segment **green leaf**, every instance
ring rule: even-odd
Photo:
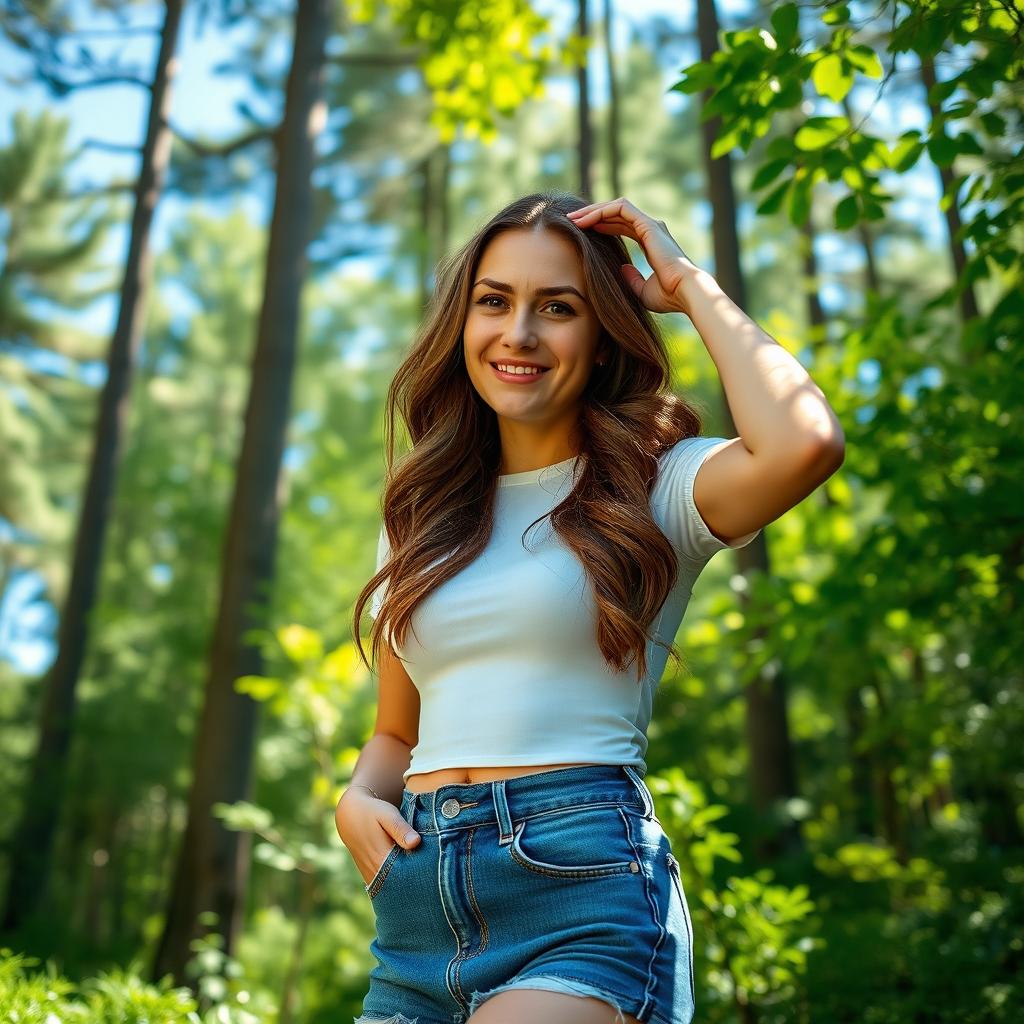
[[[738,138],[738,130],[735,128],[718,137],[713,143],[710,152],[711,159],[716,159],[735,148]]]
[[[959,84],[956,79],[951,79],[937,82],[928,90],[928,101],[936,106],[940,106],[957,88]]]
[[[966,118],[973,114],[977,107],[976,101],[971,100],[963,100],[944,110],[943,115],[946,121]]]
[[[961,131],[953,142],[958,153],[962,154],[979,155],[984,155],[984,150],[973,135],[967,131]]]
[[[793,43],[797,41],[797,34],[799,19],[799,11],[797,5],[792,3],[786,3],[774,10],[770,16],[770,22],[774,31],[775,37],[780,46],[787,49],[792,47]]]
[[[837,230],[847,230],[856,223],[859,217],[857,198],[855,194],[850,194],[840,201],[837,205],[834,212],[835,226]]]
[[[860,190],[865,188],[866,184],[865,178],[860,168],[852,164],[846,164],[842,171],[842,180],[853,190]]]
[[[811,198],[811,192],[814,180],[809,175],[794,181],[789,202],[789,218],[791,223],[798,227],[806,223],[810,212]]]
[[[842,60],[837,54],[829,54],[815,63],[812,73],[812,80],[819,93],[838,103],[846,96],[853,84],[853,77],[846,69]]]
[[[277,695],[283,685],[281,680],[273,678],[254,675],[240,676],[235,680],[234,688],[237,693],[247,694],[257,701],[266,701]]]
[[[292,623],[279,629],[277,633],[278,640],[287,657],[292,661],[296,663],[322,659],[324,651],[322,639],[317,631],[296,623]]]
[[[836,149],[827,149],[819,154],[820,168],[829,181],[837,181],[850,165],[849,158],[846,152]]]
[[[845,117],[812,117],[797,131],[794,140],[797,147],[807,151],[822,148],[832,143],[848,128],[849,124]]]
[[[762,215],[767,215],[777,212],[783,203],[786,193],[790,187],[792,181],[788,180],[775,188],[756,208],[755,213]]]
[[[265,831],[272,827],[274,823],[273,814],[265,808],[245,801],[238,801],[232,804],[221,802],[215,802],[211,809],[212,813],[223,821],[226,828],[237,831]]]
[[[695,93],[714,84],[715,80],[715,70],[712,62],[697,62],[681,70],[680,74],[684,76],[668,90],[677,91],[686,94]]]
[[[765,187],[773,181],[790,163],[789,158],[781,158],[773,160],[769,160],[758,168],[751,182],[750,187],[752,191],[757,191]]]
[[[798,106],[803,101],[803,78],[796,74],[791,74],[783,79],[780,90],[776,95],[773,106],[778,109],[786,109]]]
[[[926,144],[931,159],[938,167],[948,167],[956,156],[958,148],[955,140],[944,134],[929,138]]]
[[[850,64],[859,70],[866,76],[872,78],[880,78],[884,74],[881,62],[876,52],[870,47],[863,45],[856,45],[849,48],[846,52],[846,57]]]
[[[770,159],[779,159],[783,158],[790,159],[793,157],[795,150],[791,137],[780,134],[771,140],[766,147],[765,152],[766,157]]]
[[[916,163],[924,149],[924,144],[921,140],[920,134],[915,130],[904,134],[893,149],[889,158],[890,166],[900,173],[905,173]]]

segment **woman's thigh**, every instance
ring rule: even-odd
[[[641,1024],[634,1016],[627,1014],[617,1014],[615,1008],[602,999],[524,989],[503,992],[490,998],[469,1019],[467,1024],[520,1024],[524,1021],[542,1021],[546,1024]]]

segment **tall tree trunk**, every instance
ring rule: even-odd
[[[809,336],[812,340],[814,350],[827,345],[827,324],[823,306],[821,302],[815,246],[815,230],[809,217],[799,228],[805,292],[807,305],[806,318]]]
[[[789,823],[779,827],[775,822],[779,805],[797,794],[794,758],[789,735],[784,668],[770,673],[766,672],[745,686],[749,782],[754,807],[764,820],[765,832],[756,841],[756,854],[767,860],[777,855],[784,846],[796,849],[802,842],[797,825]],[[711,205],[715,277],[726,294],[741,308],[746,308],[746,291],[740,263],[736,216],[736,204],[729,154],[713,159],[710,150],[720,131],[720,116],[701,123],[703,160]],[[697,7],[697,27],[701,60],[710,61],[717,49],[718,21],[714,0],[699,0]],[[755,569],[769,572],[765,539],[762,533],[750,544],[736,552],[740,570],[746,574]],[[723,391],[721,404],[729,435],[735,435],[736,428]]]
[[[425,310],[436,283],[436,267],[447,252],[449,224],[448,194],[450,163],[450,146],[445,143],[438,143],[421,162],[423,170],[420,215],[420,228],[422,236],[421,261],[419,265],[420,299],[420,310]]]
[[[961,280],[966,263],[966,253],[962,241],[957,240],[957,234],[961,227],[958,198],[954,194],[944,211],[948,230],[950,251],[956,280]],[[923,57],[921,61],[921,77],[926,93],[926,102],[929,110],[932,126],[939,122],[941,115],[941,106],[930,99],[928,95],[936,82],[935,67],[933,57]],[[961,319],[964,324],[980,315],[973,286],[967,286],[960,292],[959,301]],[[943,196],[949,194],[954,180],[953,166],[937,166]]]
[[[874,787],[873,780],[881,769],[876,767],[869,752],[858,748],[867,728],[866,715],[861,699],[859,686],[852,686],[844,697],[843,705],[847,736],[847,755],[851,764],[850,800],[852,804],[853,827],[856,833],[869,838],[876,834],[876,807],[873,799]]]
[[[612,197],[623,196],[623,189],[621,177],[621,154],[619,140],[619,100],[614,58],[612,22],[613,18],[613,0],[604,0],[603,11],[603,35],[605,48],[608,97],[607,112],[607,143],[608,179]]]
[[[301,290],[307,267],[307,249],[311,227],[315,135],[321,121],[325,45],[330,26],[328,0],[298,0],[291,65],[287,81],[284,118],[277,139],[276,191],[267,251],[265,280],[238,471],[222,554],[220,600],[212,641],[204,701],[195,744],[187,820],[168,901],[165,925],[152,970],[156,979],[170,973],[178,985],[195,983],[184,974],[191,941],[201,934],[199,915],[212,910],[225,952],[231,955],[242,920],[252,835],[227,829],[211,814],[214,803],[249,799],[259,704],[234,689],[237,677],[263,672],[262,657],[246,636],[251,629],[266,626],[266,601],[272,580],[284,477],[281,473],[296,353]]]
[[[890,742],[878,745],[875,750],[876,786],[877,797],[880,809],[880,824],[884,838],[893,849],[896,860],[902,865],[908,864],[909,855],[905,817],[898,795],[895,777],[897,766],[903,762],[902,744],[894,748],[891,736]],[[887,719],[889,712],[889,702],[881,679],[873,672],[869,679],[869,684],[875,695],[877,709],[876,714],[883,720]]]
[[[419,163],[417,175],[420,187],[419,222],[419,235],[416,248],[417,270],[417,278],[419,294],[419,309],[425,312],[431,292],[430,282],[431,254],[432,184],[432,152],[428,152]]]
[[[10,868],[4,915],[0,928],[13,931],[36,912],[48,886],[55,834],[62,800],[78,681],[88,639],[88,621],[96,594],[110,505],[114,495],[132,371],[142,333],[150,260],[149,238],[156,203],[162,191],[172,143],[168,122],[176,45],[184,0],[167,0],[160,45],[152,80],[151,99],[130,231],[129,247],[121,290],[118,318],[109,349],[106,380],[103,387],[86,486],[76,532],[68,590],[60,616],[56,658],[44,680],[36,748],[24,792],[21,816],[12,838]]]
[[[86,933],[95,944],[101,947],[111,940],[111,920],[108,894],[111,872],[111,860],[116,857],[117,810],[108,805],[99,812],[96,823],[97,829],[89,858],[90,868],[85,896],[85,919]]]
[[[589,202],[593,202],[591,171],[593,148],[590,120],[589,87],[589,45],[581,56],[580,63],[577,69],[578,97],[578,158],[579,194]],[[577,32],[582,39],[588,36],[588,23],[587,0],[578,0]]]
[[[435,246],[436,259],[435,265],[448,255],[451,219],[450,212],[449,195],[451,164],[451,145],[443,142],[437,149],[437,185],[435,197],[437,212]],[[432,276],[432,288],[434,280]]]

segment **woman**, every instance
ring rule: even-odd
[[[680,249],[665,226],[623,199],[588,204],[566,192],[524,196],[501,211],[441,268],[431,309],[388,394],[388,465],[376,572],[355,605],[355,633],[369,597],[380,690],[375,732],[364,748],[336,813],[338,832],[356,862],[376,915],[375,966],[358,1024],[505,1024],[512,1022],[687,1024],[694,1016],[692,929],[677,864],[643,778],[652,700],[695,580],[713,553],[749,544],[764,526],[808,495],[842,464],[844,436],[830,406],[799,363],[753,322]],[[691,405],[668,391],[670,364],[651,313],[674,311],[690,316],[719,370],[740,437],[701,438],[701,418]],[[407,425],[412,449],[394,466],[395,409]],[[646,279],[631,263],[621,235],[639,242],[654,273]]]

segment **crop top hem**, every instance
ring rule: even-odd
[[[412,765],[403,774],[403,782],[407,782],[410,776],[442,769],[474,767],[515,767],[530,766],[543,767],[547,762],[537,762],[535,753],[531,755],[492,757],[457,757],[440,762]],[[575,761],[572,755],[550,764],[625,764],[638,769],[641,777],[646,776],[647,766],[644,758],[640,755],[624,760],[620,757],[608,758],[597,758],[585,753],[576,756]]]

